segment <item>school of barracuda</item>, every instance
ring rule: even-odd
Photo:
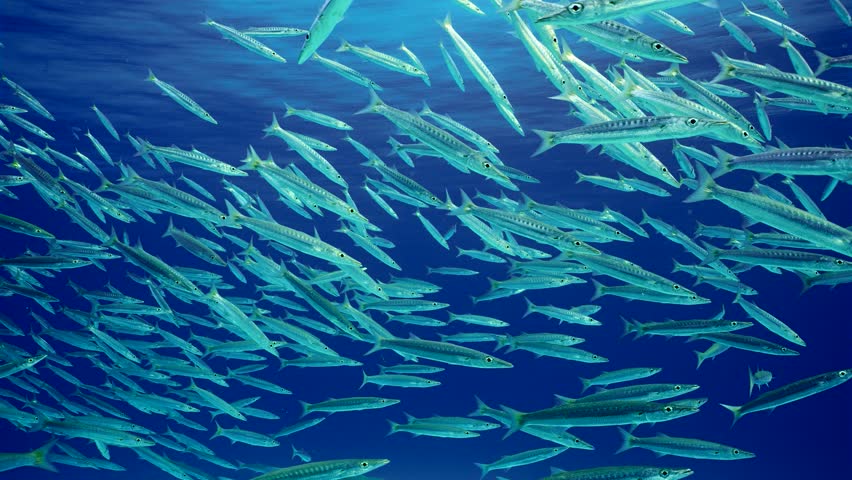
[[[736,313],[695,319],[685,311],[668,321],[625,320],[625,334],[703,340],[709,347],[698,353],[698,365],[731,349],[794,357],[807,344],[792,328],[752,299],[757,292],[737,276],[753,267],[799,275],[806,289],[852,282],[852,232],[823,215],[816,200],[795,183],[796,176],[822,176],[828,181],[822,199],[852,182],[852,150],[843,147],[771,145],[770,108],[843,116],[852,112],[852,87],[819,78],[827,69],[852,67],[852,57],[828,57],[791,25],[780,0],[762,0],[771,17],[745,7],[741,15],[721,16],[715,3],[702,5],[746,52],[759,51],[741,25],[770,30],[790,55],[791,65],[770,66],[713,51],[720,73],[711,81],[697,81],[686,74],[688,59],[624,17],[641,15],[687,36],[695,32],[665,10],[701,0],[580,0],[569,2],[457,0],[467,14],[502,16],[539,70],[555,86],[554,105],[574,110],[562,131],[532,129],[521,122],[500,83],[477,52],[488,48],[466,42],[464,19],[440,19],[434,43],[460,91],[490,95],[496,110],[519,135],[531,130],[542,139],[535,156],[565,144],[583,144],[624,165],[618,179],[576,172],[578,180],[614,190],[667,197],[680,188],[692,190],[685,202],[716,200],[765,230],[758,234],[743,228],[703,225],[692,236],[655,217],[632,219],[614,210],[581,210],[535,201],[523,192],[523,184],[538,181],[501,160],[498,148],[469,126],[425,106],[418,114],[382,101],[382,87],[346,63],[367,62],[429,83],[431,74],[405,44],[395,56],[345,39],[336,51],[327,41],[348,10],[359,7],[353,0],[325,0],[310,28],[226,25],[209,18],[203,24],[249,52],[291,68],[313,61],[356,85],[370,101],[358,114],[371,115],[412,142],[392,141],[394,156],[379,157],[344,120],[287,104],[282,117],[294,116],[331,129],[323,140],[292,131],[271,111],[265,134],[277,138],[305,162],[263,157],[249,144],[243,165],[232,165],[194,148],[157,145],[155,140],[119,134],[104,111],[91,107],[103,129],[87,131],[74,152],[51,148],[50,110],[6,71],[0,111],[4,165],[0,191],[4,196],[0,227],[33,238],[25,255],[1,259],[0,295],[27,297],[34,307],[30,319],[1,316],[0,417],[24,432],[48,432],[52,440],[33,452],[0,454],[0,472],[34,466],[67,475],[74,469],[126,469],[110,460],[112,449],[130,448],[142,459],[176,478],[333,479],[360,477],[393,461],[378,451],[370,458],[337,458],[327,450],[318,461],[294,446],[292,464],[244,465],[222,452],[222,440],[198,441],[210,435],[257,447],[279,447],[279,439],[333,419],[333,413],[387,408],[390,432],[455,439],[472,438],[494,429],[540,437],[543,448],[475,460],[482,476],[555,458],[569,449],[594,449],[574,427],[618,427],[625,449],[641,448],[666,456],[638,464],[552,472],[548,480],[682,479],[701,471],[700,460],[686,465],[668,459],[746,460],[760,454],[706,439],[665,436],[665,422],[699,413],[707,398],[681,398],[699,385],[651,383],[662,368],[644,365],[626,369],[589,371],[580,398],[559,397],[556,406],[527,412],[470,398],[476,412],[460,404],[459,416],[415,418],[396,406],[400,399],[359,395],[321,400],[270,380],[270,358],[287,367],[364,366],[362,388],[441,388],[435,374],[450,368],[510,368],[514,350],[583,363],[607,363],[606,357],[580,348],[582,328],[602,325],[594,316],[601,306],[527,305],[526,313],[559,320],[558,331],[505,335],[494,332],[518,320],[475,315],[475,303],[579,283],[595,283],[595,299],[608,294],[636,301],[685,306],[711,303],[710,299],[633,261],[606,253],[606,243],[648,236],[647,226],[696,257],[694,264],[676,264],[675,270],[735,296]],[[408,326],[445,327],[448,304],[429,299],[441,285],[400,274],[374,218],[386,214],[394,219],[412,214],[440,247],[449,250],[456,227],[443,234],[428,218],[446,214],[481,239],[481,249],[457,247],[460,258],[507,265],[507,277],[491,281],[491,290],[475,298],[470,313],[449,313],[449,321],[468,326],[470,332],[409,337]],[[749,369],[749,390],[764,388],[745,405],[725,405],[734,419],[798,401],[847,382],[852,370],[839,369],[772,386],[772,372]],[[275,219],[261,197],[241,189],[239,177],[259,176],[302,218],[333,214],[353,244],[333,241],[331,232],[303,232]],[[499,197],[422,185],[399,168],[422,156],[435,157],[482,182],[494,181],[507,192]],[[140,220],[167,225],[164,236],[211,267],[200,269],[169,264],[121,232],[124,224]],[[32,187],[48,206],[90,236],[88,241],[62,239],[22,216],[14,191]],[[227,401],[222,396],[233,381],[264,394],[291,395],[301,401],[304,418],[293,423],[251,405],[258,397]],[[77,279],[127,261],[129,277],[149,289],[151,298],[133,298],[111,284],[88,290]],[[218,124],[207,110],[152,67],[138,89],[156,89],[202,121]],[[364,157],[363,178],[344,178],[326,156],[340,137]],[[89,308],[58,306],[58,293],[44,290],[38,276],[61,276]],[[579,38],[615,55],[607,69],[592,67],[570,48]],[[264,43],[279,36],[306,38],[296,61],[286,59]],[[751,192],[728,189],[724,177],[739,169],[761,176]],[[347,190],[357,183],[381,209],[370,218],[357,206]],[[192,167],[222,175],[220,192],[211,192],[191,178]],[[331,349],[340,336],[363,345],[363,357],[347,359]],[[75,377],[82,367],[105,373],[105,385],[85,384]],[[369,353],[390,349],[404,362],[377,367]],[[475,269],[448,266],[429,268],[429,275],[479,275]],[[136,157],[119,163],[108,137],[133,147]],[[673,155],[659,159],[643,144],[671,140]],[[741,113],[724,99],[753,95],[755,110]],[[227,295],[234,282],[252,285],[260,293],[252,298]],[[152,181],[150,168],[172,173],[175,163],[187,167],[179,177]],[[715,140],[712,153],[689,146],[686,139],[699,136]],[[852,25],[842,0],[826,0],[841,22]],[[143,422],[154,415],[169,420],[166,431],[151,431]],[[640,424],[659,424],[656,436],[639,436],[630,428]],[[369,272],[360,262],[369,255],[389,268]],[[182,228],[195,220],[210,234],[201,237]],[[184,312],[194,302],[210,308],[205,317]],[[224,372],[206,364],[213,356],[228,362]],[[62,394],[45,377],[76,387]],[[766,182],[787,184],[795,201]],[[589,279],[589,273],[609,277],[621,285]],[[496,348],[471,348],[463,344],[489,342]],[[227,416],[245,427],[223,428]],[[100,455],[79,451],[93,442]],[[188,465],[192,456],[210,468]]]

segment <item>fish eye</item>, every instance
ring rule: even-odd
[[[308,33],[305,35],[305,39],[308,40],[310,39],[310,33]]]
[[[678,391],[681,390],[682,387],[679,385],[675,385],[674,390]]]
[[[847,373],[845,370],[843,371],[841,371],[837,374],[841,377],[845,377]]]
[[[696,295],[692,295],[691,297],[690,295],[690,299],[695,300],[697,300],[697,296]]]
[[[228,218],[224,215],[220,215],[222,216],[218,217],[222,220],[226,220]]]
[[[733,453],[736,455],[740,453],[741,452],[737,449],[735,449],[734,448]]]
[[[583,244],[579,241],[574,241],[574,245],[576,246],[580,246]]]
[[[617,230],[616,229],[615,234],[620,236],[621,235],[623,234],[619,231]]]
[[[663,46],[661,43],[657,42],[652,45],[655,50],[660,50],[664,47]]]
[[[584,5],[580,3],[574,3],[568,6],[568,11],[573,14],[578,14],[583,11]]]
[[[664,411],[668,413],[672,412],[672,410],[673,410],[671,406],[666,406],[664,409]]]
[[[668,171],[667,167],[662,167],[662,170],[660,170],[664,173],[668,173]]]
[[[487,162],[486,162],[482,165],[486,168],[490,168],[491,166],[491,164]]]
[[[748,128],[751,130],[755,130],[755,127],[753,125],[749,125]]]
[[[507,96],[504,94],[503,96],[502,94],[502,99],[505,100],[507,100]]]
[[[354,208],[350,208],[349,211],[349,213],[355,213],[355,209]]]
[[[732,321],[730,324],[732,325],[730,326],[736,326],[737,324],[737,322],[736,321]]]
[[[845,262],[841,259],[836,259],[835,262],[838,265],[843,265]]]
[[[675,290],[679,290],[681,287],[679,285],[675,284],[673,286],[674,291]]]
[[[660,476],[665,478],[666,477],[670,474],[669,473],[667,470],[663,470],[660,472]]]
[[[696,125],[698,122],[699,121],[695,118],[689,118],[687,121],[688,124],[691,125]]]
[[[365,468],[369,466],[369,463],[367,462],[362,462],[360,465]]]
[[[345,254],[341,253],[339,255],[340,258],[345,258]]]
[[[136,436],[135,441],[136,443],[140,443],[142,442],[141,438],[137,437]]]
[[[743,131],[742,134],[744,138],[748,138],[749,137],[749,133],[745,131]]]
[[[493,362],[493,358],[489,356],[490,357],[485,357],[486,364],[487,363],[491,363]]]
[[[34,359],[32,358],[28,358],[27,361],[27,363],[31,363],[30,364],[34,363]]]

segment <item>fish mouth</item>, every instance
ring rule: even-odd
[[[675,54],[674,59],[677,63],[689,63],[688,58],[680,54]]]

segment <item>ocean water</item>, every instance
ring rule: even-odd
[[[396,247],[388,251],[403,269],[397,273],[371,257],[340,233],[337,216],[328,212],[309,221],[290,210],[255,172],[229,180],[263,200],[278,223],[318,235],[360,260],[373,278],[387,283],[393,275],[430,280],[443,288],[428,298],[451,305],[431,315],[446,321],[446,311],[493,316],[511,324],[498,333],[557,332],[586,338],[579,347],[609,358],[609,363],[589,364],[502,350],[494,355],[513,363],[513,369],[477,369],[451,365],[433,377],[443,384],[427,389],[361,386],[362,375],[403,360],[389,349],[366,355],[371,344],[319,333],[320,338],[341,355],[363,362],[363,367],[278,369],[278,361],[260,350],[267,368],[253,375],[290,389],[293,395],[278,395],[230,381],[227,389],[200,379],[197,384],[231,402],[259,395],[253,406],[278,415],[280,420],[216,418],[220,425],[273,434],[301,417],[300,403],[363,395],[400,399],[401,403],[385,409],[337,413],[315,427],[280,439],[280,447],[261,448],[210,438],[216,428],[208,409],[186,416],[208,428],[208,432],[194,431],[116,400],[106,400],[137,423],[162,434],[169,427],[198,439],[230,463],[287,467],[300,462],[290,457],[292,444],[318,460],[383,457],[391,462],[368,476],[387,479],[477,479],[480,473],[474,463],[490,463],[505,455],[552,445],[522,432],[502,439],[505,429],[482,432],[478,438],[456,439],[388,435],[389,421],[404,422],[406,413],[416,416],[464,416],[475,410],[477,396],[489,405],[532,411],[553,406],[553,395],[580,396],[580,380],[604,371],[639,366],[664,368],[652,381],[701,385],[691,397],[709,398],[698,414],[670,422],[636,427],[636,436],[663,434],[715,441],[757,454],[754,459],[726,462],[663,456],[639,448],[615,455],[621,440],[615,427],[571,429],[574,434],[595,446],[594,451],[571,449],[545,462],[488,474],[518,480],[545,478],[553,467],[569,470],[602,466],[639,465],[694,469],[693,479],[755,479],[852,478],[848,455],[852,448],[851,386],[845,385],[772,411],[747,415],[731,427],[731,414],[718,404],[741,405],[748,400],[748,368],[772,371],[772,388],[824,372],[852,367],[851,286],[803,288],[793,273],[774,274],[756,267],[739,277],[760,293],[750,299],[795,329],[807,343],[798,356],[771,356],[732,349],[696,370],[695,353],[710,343],[657,337],[624,338],[622,317],[648,321],[711,318],[725,307],[729,319],[748,320],[731,293],[700,284],[693,289],[713,302],[698,306],[661,305],[606,296],[597,300],[599,327],[561,324],[536,314],[524,318],[525,300],[567,308],[590,303],[593,277],[583,274],[584,283],[476,303],[470,300],[490,290],[488,279],[508,279],[507,266],[458,257],[456,248],[481,249],[479,237],[460,225],[445,251],[423,229],[410,206],[392,202],[400,220],[387,216],[360,187],[365,176],[379,177],[337,131],[292,117],[284,119],[284,103],[333,115],[354,127],[349,134],[378,153],[382,159],[442,197],[445,189],[458,204],[460,192],[521,197],[476,174],[464,175],[439,158],[419,157],[411,169],[390,153],[387,137],[410,141],[380,115],[352,115],[368,103],[368,91],[312,62],[296,65],[301,37],[261,39],[289,61],[283,65],[250,53],[201,23],[205,15],[234,28],[280,25],[308,28],[322,3],[318,0],[158,2],[6,0],[0,4],[0,72],[34,94],[57,119],[51,122],[30,111],[24,116],[56,137],[50,147],[69,155],[78,149],[98,164],[111,182],[121,173],[103,161],[83,134],[91,130],[116,160],[132,166],[142,177],[173,182],[181,173],[209,189],[223,211],[228,198],[218,174],[175,163],[174,174],[148,167],[122,135],[128,131],[157,145],[193,147],[235,166],[245,157],[248,145],[282,165],[294,162],[316,183],[341,196],[342,192],[278,139],[262,135],[274,112],[284,128],[320,138],[339,149],[324,154],[348,182],[355,204]],[[548,99],[560,93],[542,75],[491,0],[476,0],[487,15],[475,15],[452,0],[402,1],[357,0],[318,52],[357,69],[382,86],[381,99],[402,110],[417,112],[424,102],[481,133],[499,148],[502,161],[539,179],[540,183],[518,183],[521,191],[539,202],[600,211],[605,205],[638,221],[645,212],[692,235],[698,223],[743,228],[743,216],[716,202],[683,203],[690,190],[668,187],[671,197],[619,192],[576,181],[576,172],[653,180],[582,145],[561,145],[533,159],[538,139],[531,129],[564,130],[581,125],[567,103]],[[719,0],[719,8],[754,39],[758,52],[749,55],[719,26],[716,9],[696,4],[669,11],[696,31],[693,37],[674,32],[645,17],[633,25],[690,58],[681,70],[695,80],[710,80],[719,72],[711,51],[793,71],[779,37],[742,16],[740,2]],[[127,278],[143,271],[118,258],[104,261],[105,271],[89,266],[39,277],[44,291],[58,298],[53,315],[23,296],[0,296],[0,311],[27,334],[43,332],[31,314],[41,315],[54,329],[87,332],[60,312],[62,307],[88,311],[91,305],[67,286],[69,280],[92,290],[108,284],[154,305],[147,288]],[[162,213],[126,225],[107,217],[106,230],[114,229],[173,266],[210,270],[235,287],[224,295],[257,299],[264,280],[247,273],[244,285],[225,268],[206,264],[161,236],[170,223],[227,247],[229,259],[242,249],[210,234],[192,218]],[[770,108],[774,137],[793,147],[846,145],[852,132],[852,120],[839,116]],[[849,55],[852,30],[841,23],[827,0],[787,1],[788,23],[815,41],[818,50],[832,56]],[[649,229],[650,237],[595,245],[691,288],[692,276],[671,272],[673,262],[700,263],[678,245]],[[450,13],[456,30],[472,45],[502,85],[527,135],[519,136],[503,119],[436,22]],[[99,243],[24,185],[10,188],[19,199],[0,197],[0,212],[34,223],[60,238]],[[111,460],[127,471],[89,470],[58,464],[59,474],[30,468],[1,472],[0,478],[170,478],[126,448],[110,447]],[[334,50],[342,39],[405,58],[397,48],[402,42],[418,55],[429,74],[431,85]],[[108,390],[116,384],[73,347],[43,334],[81,382]],[[50,441],[47,432],[22,430],[6,420],[0,421],[0,452],[28,452]],[[219,123],[207,124],[175,103],[145,79],[149,69],[199,102]],[[441,329],[386,323],[384,314],[371,315],[397,336],[438,340],[437,333],[499,331],[455,322]],[[249,470],[228,470],[158,445],[152,449],[212,478],[251,479],[259,473]],[[842,183],[820,206],[828,219],[842,226],[852,225],[852,189]],[[47,242],[0,229],[1,257],[47,252]],[[63,404],[38,388],[27,392],[7,379],[0,379],[0,397],[25,410],[8,392],[62,412]],[[564,33],[576,55],[603,72],[620,59]],[[221,340],[239,340],[222,329],[177,327],[154,317],[142,318],[186,339],[192,334]],[[78,389],[46,368],[48,360],[28,372],[79,404]],[[451,50],[465,79],[466,93],[456,88],[440,56],[439,40]],[[179,399],[190,379],[175,375],[175,389],[140,380],[146,391]],[[443,233],[458,224],[444,209],[428,208],[421,211]],[[186,304],[167,294],[173,311],[210,317],[205,300]],[[748,191],[755,175],[739,170],[719,180],[725,186]],[[678,169],[668,140],[646,144],[673,171]],[[427,267],[469,267],[480,274],[466,277],[427,275]],[[801,177],[796,182],[815,199],[821,195],[828,177]],[[6,336],[0,342],[34,354],[42,349],[28,336]],[[123,138],[112,140],[89,107],[94,103],[106,114]],[[101,183],[94,174],[63,167],[65,175],[94,189]],[[757,126],[751,97],[726,99]],[[251,362],[206,357],[209,366],[219,373]],[[852,87],[851,70],[835,68],[820,77]],[[649,60],[631,65],[649,77],[669,66],[663,62]],[[91,458],[101,456],[91,442],[77,437],[66,442]],[[2,137],[45,143],[4,119],[11,130]],[[0,85],[0,103],[24,106],[6,85]],[[697,136],[681,142],[708,151],[717,142]],[[742,333],[784,343],[757,324]],[[265,254],[285,262],[290,259],[261,240],[255,243]],[[332,270],[329,263],[301,254],[297,259],[317,269]],[[747,2],[756,13],[773,15],[762,1]],[[226,231],[246,240],[258,237],[245,228]],[[777,175],[764,182],[791,196]],[[283,319],[284,309],[265,302],[257,304]],[[817,66],[813,48],[798,46],[811,65]],[[159,341],[159,337],[115,334],[120,339]],[[737,80],[725,82],[753,94],[757,88]],[[740,145],[721,145],[736,156],[750,153]],[[5,158],[0,175],[18,174]],[[466,345],[490,353],[493,342]],[[554,255],[552,248],[520,240]],[[281,357],[295,358],[293,351],[281,349]],[[58,169],[38,160],[55,177]],[[160,353],[180,357],[173,347]],[[597,275],[608,286],[619,282]]]

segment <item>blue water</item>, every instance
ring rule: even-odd
[[[594,451],[570,450],[544,463],[491,474],[519,480],[546,477],[550,466],[567,469],[612,465],[650,465],[693,468],[695,479],[803,479],[817,473],[833,478],[852,478],[847,456],[852,449],[852,388],[848,385],[769,412],[750,414],[730,428],[731,415],[719,403],[739,405],[747,401],[747,367],[773,371],[772,388],[820,373],[852,366],[849,285],[815,288],[801,295],[801,282],[789,272],[778,276],[756,268],[740,277],[760,292],[754,301],[793,327],[809,344],[798,357],[774,357],[739,351],[727,352],[696,371],[693,350],[709,345],[657,338],[623,339],[621,316],[647,321],[712,317],[724,306],[730,318],[746,319],[730,294],[702,284],[696,291],[714,302],[694,308],[648,304],[607,297],[598,300],[600,327],[561,326],[540,316],[525,317],[522,295],[473,305],[469,299],[489,290],[487,278],[508,278],[505,266],[473,261],[442,249],[423,231],[410,206],[394,203],[401,220],[390,219],[359,187],[365,174],[376,177],[338,132],[289,117],[281,126],[331,142],[339,150],[326,155],[349,182],[354,201],[397,247],[388,251],[403,268],[402,275],[438,282],[444,290],[430,298],[451,304],[450,311],[494,316],[512,323],[506,333],[557,331],[587,338],[583,348],[609,357],[609,364],[588,365],[516,352],[497,355],[514,363],[513,370],[484,370],[450,366],[436,377],[443,385],[430,389],[379,389],[371,384],[360,390],[361,367],[278,370],[274,360],[259,376],[293,390],[293,396],[274,395],[233,382],[228,389],[199,382],[229,401],[261,395],[255,406],[279,415],[281,420],[237,422],[225,416],[217,417],[223,426],[273,433],[300,418],[298,399],[313,403],[332,397],[375,395],[401,399],[401,404],[384,410],[336,414],[316,427],[282,439],[278,448],[249,447],[169,424],[212,447],[220,457],[234,463],[290,466],[291,443],[320,460],[340,458],[388,458],[391,464],[369,475],[389,479],[475,479],[479,473],[473,462],[487,463],[512,453],[547,446],[544,441],[519,433],[501,441],[502,430],[484,432],[480,438],[459,440],[388,434],[388,420],[403,421],[405,416],[466,415],[475,409],[475,394],[488,403],[528,411],[552,406],[553,394],[578,396],[581,377],[633,366],[663,366],[655,381],[700,384],[697,395],[710,398],[699,414],[656,426],[639,426],[636,434],[647,437],[657,432],[716,441],[757,453],[757,458],[730,463],[663,457],[638,449],[615,456],[620,440],[615,428],[579,428],[571,431],[597,447]],[[422,157],[413,170],[388,153],[387,137],[398,132],[378,115],[352,116],[369,101],[367,91],[310,62],[296,65],[301,38],[263,40],[290,62],[281,65],[252,54],[200,24],[205,15],[237,28],[272,25],[309,26],[322,2],[317,0],[158,2],[5,0],[0,7],[0,71],[35,95],[57,118],[52,123],[31,112],[25,116],[57,137],[52,147],[69,155],[77,148],[101,165],[109,179],[118,179],[119,171],[103,163],[82,134],[90,128],[116,159],[134,166],[145,178],[175,180],[166,171],[147,168],[126,140],[113,142],[89,108],[95,102],[122,134],[129,131],[158,145],[191,146],[236,165],[250,145],[282,164],[294,161],[314,180],[333,191],[340,191],[275,138],[261,138],[274,112],[283,116],[283,102],[337,116],[354,127],[353,136],[435,193],[447,189],[457,202],[459,189],[498,195],[500,188],[478,176],[462,174],[436,158]],[[413,112],[425,102],[482,133],[500,149],[502,160],[542,180],[540,184],[519,184],[536,201],[597,210],[606,205],[639,221],[642,209],[691,234],[697,223],[741,227],[743,218],[717,202],[684,204],[685,187],[665,199],[575,183],[576,172],[640,176],[605,156],[566,144],[531,159],[538,142],[530,129],[561,130],[580,125],[563,103],[547,99],[559,93],[539,72],[490,1],[478,0],[488,16],[475,16],[451,1],[357,1],[319,52],[359,70],[384,87],[383,101]],[[681,70],[694,79],[709,80],[718,72],[711,50],[741,58],[744,50],[719,27],[716,11],[697,5],[671,10],[697,33],[692,37],[680,35],[647,19],[637,27],[665,42],[691,59]],[[438,41],[452,45],[435,22],[447,14],[501,82],[528,136],[520,137],[508,126],[456,54],[468,92],[457,89],[441,60]],[[231,181],[264,199],[279,223],[308,232],[316,227],[322,238],[355,255],[375,278],[388,282],[392,272],[337,233],[334,214],[310,222],[288,210],[255,173]],[[790,146],[843,146],[852,132],[852,119],[771,109],[774,134]],[[254,276],[242,285],[226,269],[209,266],[160,237],[169,222],[167,214],[155,216],[157,223],[108,224],[172,265],[208,269],[224,275],[234,296],[256,297]],[[838,20],[827,1],[786,1],[790,24],[814,40],[819,50],[833,56],[848,55],[852,31]],[[44,289],[72,308],[89,308],[66,284],[69,279],[93,290],[109,283],[153,304],[147,289],[126,278],[138,268],[116,259],[103,272],[91,266],[44,278]],[[606,252],[633,260],[647,269],[688,284],[693,280],[687,274],[669,274],[673,261],[696,263],[681,247],[652,232],[650,239],[601,246]],[[61,238],[91,241],[87,234],[45,204],[29,186],[13,187],[19,201],[0,196],[0,211],[41,225]],[[420,57],[431,77],[432,86],[334,51],[342,38],[402,57],[397,48],[402,41]],[[60,467],[60,474],[31,469],[0,473],[0,478],[168,478],[129,450],[112,447],[112,460],[128,469],[124,473]],[[779,38],[739,15],[739,2],[720,0],[722,10],[749,33],[759,47],[748,59],[793,71]],[[28,332],[41,329],[28,315],[32,309],[58,328],[79,328],[60,313],[50,316],[30,300],[0,296],[0,310]],[[202,122],[144,81],[148,68],[192,97],[218,120],[219,126]],[[388,349],[365,358],[369,345],[323,334],[322,339],[341,354],[362,361],[368,374],[401,359]],[[589,303],[591,283],[523,294],[535,303],[568,307]],[[0,452],[30,451],[49,440],[44,432],[25,432],[0,421]],[[852,225],[852,190],[843,184],[819,207],[838,225]],[[3,258],[47,250],[44,241],[0,230]],[[250,471],[228,471],[158,446],[154,450],[216,476],[245,479],[256,476]],[[221,209],[228,196],[215,174],[174,164],[176,175],[183,173],[214,191]],[[619,60],[569,36],[576,54],[602,71]],[[70,371],[84,382],[101,386],[107,379],[84,358],[68,357],[75,365]],[[143,414],[124,403],[112,402],[137,422],[161,433],[166,428],[163,417]],[[426,277],[426,266],[456,266],[480,270],[477,277]],[[36,368],[40,378],[71,398],[75,389],[45,368]],[[386,325],[395,334],[437,339],[433,328]],[[480,240],[460,226],[451,247],[480,248]],[[676,167],[668,141],[647,144],[673,171]],[[740,172],[726,176],[721,184],[745,190],[751,186],[751,174]],[[0,386],[52,407],[62,408],[47,394],[30,395],[0,378]],[[431,209],[423,213],[443,232],[456,222],[442,211]],[[801,178],[798,183],[817,199],[826,183],[825,178]],[[176,226],[209,238],[210,234],[190,219],[175,217]],[[207,306],[173,301],[172,309],[207,316]],[[852,86],[849,69],[832,69],[823,78]],[[651,77],[669,65],[647,60],[633,66]],[[757,125],[750,97],[729,101]],[[27,336],[1,338],[34,353],[39,349]],[[68,443],[92,457],[99,455],[93,444],[75,438]],[[65,173],[94,189],[96,177],[65,168]],[[483,331],[479,327],[454,324],[440,332]],[[0,103],[21,104],[3,84]],[[709,150],[711,142],[693,138],[683,143]],[[189,417],[213,429],[206,412]],[[224,373],[226,362],[212,358],[210,366]],[[25,133],[7,121],[13,131],[4,137],[14,139]],[[751,1],[754,11],[769,14],[762,2]],[[68,345],[52,342],[62,355],[71,352]],[[217,338],[217,332],[193,327],[197,333]],[[799,48],[814,66],[812,48]],[[754,327],[746,333],[775,340]],[[735,86],[752,93],[753,86],[733,81]],[[731,153],[746,154],[745,149],[728,144]],[[774,177],[766,183],[788,192]],[[163,325],[184,337],[190,332]],[[262,305],[283,317],[280,307]],[[470,344],[486,351],[493,344]],[[5,165],[0,174],[17,174]],[[145,383],[161,395],[167,391]]]

